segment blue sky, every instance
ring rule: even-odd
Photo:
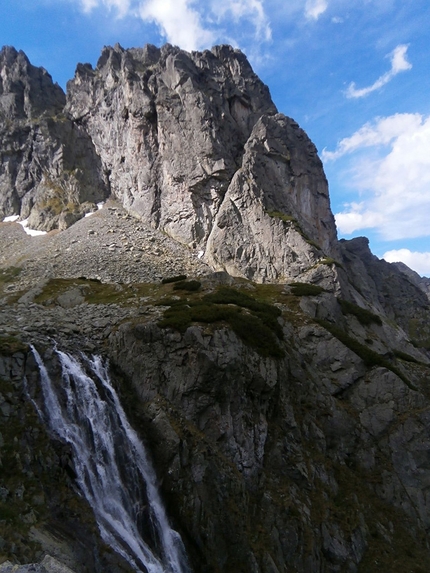
[[[34,65],[43,66],[64,89],[78,62],[96,63],[103,46],[119,43],[126,48],[150,43],[161,45],[167,41],[188,50],[209,48],[216,43],[231,43],[245,52],[256,72],[268,86],[279,111],[297,120],[318,147],[329,183],[331,202],[338,226],[339,237],[368,236],[373,253],[390,261],[401,260],[423,275],[430,275],[430,0],[1,0],[0,44],[22,49]]]

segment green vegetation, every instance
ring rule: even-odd
[[[13,336],[6,336],[2,335],[4,336],[0,336],[0,354],[4,356],[9,356],[14,354],[17,352],[23,352],[27,350],[27,345],[22,342],[17,338]]]
[[[35,299],[35,303],[48,305],[56,304],[58,296],[73,288],[79,288],[86,302],[92,304],[104,304],[135,305],[139,303],[139,299],[144,298],[146,303],[171,307],[164,312],[163,319],[158,323],[161,328],[172,328],[183,332],[193,323],[213,324],[219,322],[226,322],[244,343],[256,349],[261,355],[279,357],[284,355],[278,343],[283,337],[283,330],[278,321],[281,312],[276,306],[259,300],[240,290],[221,286],[216,292],[204,295],[200,294],[201,282],[197,280],[179,281],[158,285],[142,283],[129,285],[107,284],[83,278],[76,279],[51,279]],[[282,286],[270,287],[259,285],[254,289],[261,292],[266,299],[278,299]]]
[[[193,301],[187,300],[164,300],[160,304],[171,306],[164,313],[164,318],[157,324],[162,328],[172,328],[184,332],[193,322],[208,324],[219,322],[226,322],[244,343],[252,347],[262,356],[282,357],[284,353],[277,341],[283,337],[282,329],[277,319],[281,313],[278,308],[267,303],[258,301],[249,295],[229,287],[222,287],[215,292]]]
[[[372,350],[359,342],[354,338],[350,336],[340,328],[325,320],[315,319],[318,324],[319,324],[327,330],[341,342],[361,358],[369,369],[370,368],[376,366],[384,367],[397,375],[407,386],[413,390],[418,390],[405,376],[401,371],[382,355]]]
[[[162,284],[166,284],[180,281],[184,281],[187,277],[186,275],[177,275],[179,276],[168,277],[161,280]]]
[[[268,327],[276,334],[279,339],[283,339],[283,331],[277,319],[281,316],[281,312],[279,308],[266,302],[262,302],[257,300],[253,297],[241,291],[228,287],[222,287],[216,292],[205,296],[203,300],[216,304],[225,304],[229,305],[233,304],[239,307],[250,310],[256,316]]]
[[[265,212],[270,216],[270,217],[282,220],[283,222],[292,223],[295,225],[298,225],[297,221],[293,216],[285,214],[280,211],[276,210],[269,210]]]
[[[422,318],[415,317],[415,318],[410,319],[409,324],[408,332],[412,343],[416,348],[423,348],[430,351],[430,327],[428,323]]]
[[[14,281],[19,275],[21,273],[22,269],[19,267],[14,267],[13,266],[9,267],[0,269],[0,283],[6,283]]]
[[[4,287],[9,284],[15,281],[18,277],[21,272],[21,268],[11,266],[13,267],[1,268],[0,271],[0,292],[4,291]]]
[[[292,294],[296,296],[316,296],[320,294],[325,291],[325,289],[317,285],[306,283],[290,283],[289,285],[291,288]]]
[[[230,287],[221,287],[216,292],[209,294],[204,297],[204,300],[217,304],[234,304],[243,308],[247,308],[252,311],[264,313],[276,317],[281,316],[281,311],[276,307],[270,304],[256,300],[255,298],[244,292]]]
[[[197,280],[191,280],[189,281],[185,281],[175,282],[173,286],[174,291],[175,290],[183,290],[192,292],[197,291],[199,290],[201,286],[201,282]]]
[[[430,350],[430,338],[429,338],[425,340],[423,340],[411,339],[411,344],[417,348],[417,349],[421,349]]]
[[[300,229],[300,233],[305,241],[316,249],[321,250],[321,248],[319,244],[315,241],[311,239]]]
[[[325,257],[319,261],[319,264],[327,265],[329,266],[334,265],[340,268],[344,268],[342,264],[338,261],[330,257]]]
[[[351,314],[355,316],[359,321],[362,325],[367,326],[373,323],[380,325],[382,325],[382,319],[377,315],[368,310],[361,307],[349,301],[339,298],[338,303],[340,304],[343,314]]]
[[[402,360],[405,361],[418,364],[422,364],[421,362],[414,357],[402,351],[398,350],[394,350],[394,354],[397,358]]]
[[[103,283],[97,280],[81,277],[74,279],[51,279],[43,289],[41,293],[35,297],[35,302],[39,304],[49,305],[54,304],[58,296],[66,292],[72,288],[80,288],[82,295],[89,304],[116,304],[125,305],[136,304],[136,298],[145,297],[152,294],[156,291],[163,291],[163,287],[155,285],[143,283],[138,283],[130,285]]]

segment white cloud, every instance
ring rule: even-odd
[[[368,122],[350,137],[345,138],[340,141],[335,151],[331,152],[325,149],[321,152],[323,161],[337,160],[344,155],[352,153],[361,148],[382,145],[387,145],[404,133],[417,131],[421,125],[422,117],[420,114],[406,114],[395,114],[391,116],[383,118],[378,118],[372,123]]]
[[[88,13],[89,12],[98,5],[98,0],[81,0],[81,4],[83,8],[84,12]]]
[[[391,250],[386,252],[383,257],[386,261],[391,263],[398,262],[402,262],[420,274],[420,275],[430,277],[430,252],[423,252],[411,251],[408,249],[400,249],[398,250]]]
[[[270,41],[272,32],[269,20],[264,7],[264,0],[85,0],[77,0],[83,11],[89,13],[95,9],[102,8],[116,11],[118,17],[128,16],[141,19],[146,22],[155,24],[166,41],[188,51],[209,48],[216,43],[225,42],[236,44],[238,39],[249,41]],[[232,32],[232,25],[236,28]],[[230,38],[234,35],[235,39]]]
[[[379,225],[383,222],[383,218],[380,213],[367,209],[365,203],[361,202],[362,203],[350,203],[344,205],[345,211],[335,215],[336,224],[340,232],[344,234],[351,234],[358,230],[377,227]]]
[[[177,45],[186,50],[193,50],[205,47],[210,47],[215,39],[215,34],[203,26],[199,12],[193,8],[191,0],[150,0],[141,4],[139,11],[139,15],[143,20],[156,23],[159,27],[163,36],[171,43]]]
[[[348,98],[360,98],[366,96],[372,92],[381,88],[389,82],[398,74],[403,71],[406,71],[412,68],[412,65],[407,61],[406,56],[408,45],[398,45],[390,55],[391,57],[391,69],[378,78],[373,84],[367,87],[358,89],[356,88],[356,84],[353,82],[349,85],[345,93]]]
[[[305,7],[305,14],[308,19],[312,19],[316,20],[327,10],[328,6],[328,0],[307,0]]]
[[[336,151],[332,152],[323,151],[323,159],[336,160],[349,153],[347,180],[344,185],[353,188],[360,195],[361,201],[345,205],[344,210],[336,215],[336,221],[341,233],[349,234],[367,228],[375,228],[384,239],[389,240],[430,236],[429,214],[430,210],[430,124],[430,117],[425,118],[417,114],[398,114],[385,118],[379,118],[373,125],[367,124],[350,137],[341,141]]]
[[[119,17],[123,17],[129,12],[130,8],[130,0],[79,0],[85,13],[89,13],[95,8],[99,6],[104,6],[110,10],[113,8],[117,10]]]
[[[270,24],[264,9],[262,0],[218,0],[212,3],[212,13],[217,16],[218,21],[224,21],[231,18],[235,23],[245,20],[249,20],[255,28],[257,37],[264,40],[269,41],[272,35]]]

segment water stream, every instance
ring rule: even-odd
[[[106,366],[99,357],[88,358],[84,356],[79,360],[66,353],[56,350],[61,368],[61,384],[54,384],[37,350],[32,348],[39,370],[44,403],[38,410],[51,431],[61,440],[71,444],[78,484],[85,497],[93,509],[103,540],[127,560],[138,573],[190,573],[183,544],[179,534],[170,527],[156,484],[156,477],[142,443],[128,422],[117,395],[111,384]]]

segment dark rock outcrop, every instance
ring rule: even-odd
[[[163,477],[163,490],[185,534],[196,570],[229,572],[310,571],[379,571],[381,565],[391,570],[396,559],[406,564],[404,551],[397,546],[400,539],[412,544],[410,564],[424,564],[430,555],[423,536],[430,521],[430,513],[425,492],[429,469],[421,454],[428,441],[425,429],[429,412],[425,381],[418,391],[412,389],[390,369],[369,366],[334,335],[302,317],[303,322],[284,323],[286,357],[281,360],[263,358],[243,344],[230,330],[221,328],[209,331],[193,326],[183,335],[160,331],[152,325],[124,324],[111,338],[111,360],[129,377],[140,399],[137,421],[152,445],[154,458]],[[428,373],[428,365],[406,369],[415,382]],[[366,335],[375,336],[378,329],[369,328]]]
[[[1,51],[0,56],[1,75],[0,82],[0,118],[11,122],[18,120],[36,120],[44,114],[54,116],[61,113],[65,104],[65,94],[58,84],[53,84],[52,79],[46,70],[32,66],[23,51],[18,52],[12,47],[5,46]]]
[[[410,280],[426,293],[430,300],[430,278],[426,277],[422,277],[416,272],[411,269],[405,264],[400,262],[397,262],[392,264],[397,267],[401,271],[407,275]]]
[[[108,186],[101,162],[89,137],[83,129],[65,117],[62,112],[65,104],[65,95],[59,86],[53,83],[45,69],[32,66],[23,52],[6,47],[0,53],[0,137],[2,144],[0,151],[0,216],[20,215],[21,219],[29,218],[30,227],[47,231],[56,228],[67,228],[86,213],[96,209],[95,204],[108,196]]]
[[[411,274],[405,272],[404,268],[399,269],[396,264],[391,264],[379,259],[370,252],[368,238],[360,237],[348,241],[342,240],[338,243],[342,252],[342,261],[346,271],[344,279],[344,292],[348,292],[350,297],[364,307],[369,307],[384,315],[398,326],[402,328],[418,346],[428,346],[430,339],[430,303],[425,291],[421,286],[426,283],[418,281],[414,276],[413,271],[409,270]]]
[[[427,352],[413,347],[405,332],[383,315],[360,315],[357,305],[343,307],[334,295],[323,291],[297,296],[278,287],[239,281],[228,286],[251,300],[270,300],[279,310],[283,340],[277,339],[284,356],[264,356],[222,320],[206,325],[192,324],[181,332],[158,324],[172,296],[190,306],[219,290],[226,278],[217,274],[200,279],[202,292],[182,293],[171,284],[117,288],[119,305],[103,301],[111,294],[111,286],[87,280],[47,282],[28,298],[24,294],[13,308],[4,307],[0,319],[7,325],[15,318],[24,325],[21,338],[36,341],[54,377],[56,365],[52,363],[51,339],[54,335],[61,347],[76,352],[102,351],[110,359],[111,373],[134,427],[140,432],[153,457],[168,512],[184,540],[194,571],[260,573],[295,570],[301,573],[391,570],[395,573],[428,563],[430,552],[425,540],[430,514],[426,493],[429,475],[426,451],[429,427],[428,381],[430,358]],[[23,349],[15,360],[15,386],[20,389],[26,371],[31,394],[35,395],[38,375],[31,358]],[[70,479],[57,469],[57,458],[44,449],[42,455],[54,459],[47,466],[53,476],[39,480],[47,497],[52,483],[61,483],[57,493],[69,500]],[[75,555],[74,537],[67,533],[57,557],[64,562],[67,555]],[[23,406],[16,411],[5,386],[3,408],[14,419]],[[24,439],[15,446],[20,459],[35,448]],[[12,359],[5,358],[0,376],[11,380]],[[23,552],[29,539],[24,535],[18,554],[21,560],[34,554]],[[43,507],[45,519],[53,520],[57,505]],[[24,514],[39,511],[28,494]],[[117,565],[109,561],[102,571],[115,572]],[[64,305],[76,290],[80,291],[72,306]],[[35,426],[34,415],[23,422],[26,429]],[[28,476],[19,474],[22,483],[31,491]],[[72,568],[77,573],[86,570],[77,561]],[[32,453],[25,467],[31,470],[34,462]],[[142,292],[147,294],[144,309],[139,296]],[[4,348],[16,342],[0,339]],[[87,546],[80,548],[81,559],[85,559]],[[2,426],[6,444],[11,439]],[[49,554],[52,545],[42,546]]]

